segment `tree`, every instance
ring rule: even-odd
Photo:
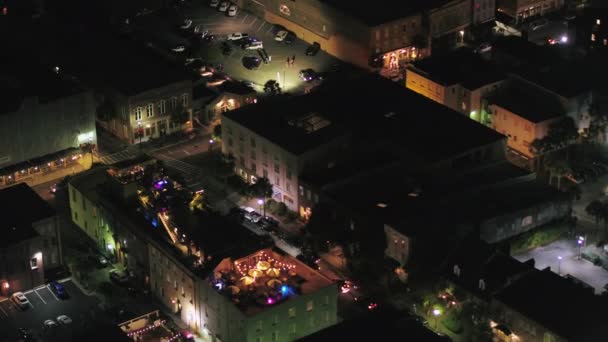
[[[275,80],[268,80],[264,85],[264,92],[270,95],[280,95],[282,92],[282,90],[279,83]]]
[[[257,180],[254,184],[250,185],[250,194],[254,197],[263,199],[264,201],[268,198],[272,196],[273,192],[273,187],[267,177],[262,177],[257,179]]]
[[[222,127],[220,123],[213,128],[212,139],[219,142],[220,140],[221,142],[222,131]]]
[[[548,131],[547,135],[545,138],[550,148],[554,151],[559,150],[566,149],[566,160],[569,160],[569,146],[575,142],[579,136],[577,127],[574,121],[571,117],[566,117],[551,124]]]
[[[594,200],[588,204],[585,208],[585,212],[594,218],[597,225],[598,224],[599,226],[600,221],[602,218],[602,213],[604,205],[601,201],[597,200]]]
[[[604,138],[604,134],[608,125],[608,112],[601,110],[598,102],[594,100],[590,105],[589,108],[590,123],[588,133],[586,137],[591,142],[597,143],[602,142]]]

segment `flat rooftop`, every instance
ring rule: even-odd
[[[484,59],[479,55],[466,48],[462,48],[448,54],[433,56],[413,63],[413,71],[420,72],[427,77],[439,84],[448,85],[460,84],[470,90],[474,90],[486,85],[500,81],[505,79],[505,76],[496,65]]]
[[[489,104],[494,104],[503,108],[533,123],[539,123],[548,120],[557,118],[565,114],[564,109],[561,105],[556,97],[549,93],[543,91],[539,89],[535,89],[531,86],[516,80],[510,80],[510,83],[489,99]]]
[[[360,21],[369,26],[373,26],[389,22],[398,19],[417,14],[424,10],[437,7],[450,0],[411,0],[398,2],[391,0],[381,0],[372,4],[362,1],[334,0],[319,0],[319,1],[337,9],[342,12]]]
[[[230,258],[224,259],[214,270],[210,280],[218,291],[230,298],[233,302],[245,315],[250,316],[260,312],[266,308],[281,304],[293,297],[309,294],[333,284],[330,280],[297,259],[288,255],[282,254],[272,249],[263,249],[242,258],[234,260]]]

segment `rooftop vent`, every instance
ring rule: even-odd
[[[308,133],[312,133],[330,125],[332,123],[328,119],[317,113],[310,113],[306,115],[289,121],[289,125],[300,128],[304,129]]]

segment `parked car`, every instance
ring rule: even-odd
[[[584,183],[585,179],[581,176],[583,175],[570,173],[568,174],[566,174],[564,178],[565,178],[571,181],[576,184],[580,184]]]
[[[490,52],[492,49],[492,45],[489,43],[481,43],[475,50],[475,52],[480,54]]]
[[[51,281],[53,282],[49,283],[49,287],[54,294],[59,298],[62,299],[66,299],[69,297],[68,294],[63,285],[55,281]]]
[[[284,40],[283,39],[283,43],[287,45],[291,45],[295,40],[296,39],[296,35],[292,32],[288,32],[288,33]]]
[[[541,18],[542,19],[538,19],[531,22],[529,26],[531,30],[535,31],[545,26],[549,23],[547,19]]]
[[[238,11],[238,7],[235,5],[230,5],[227,11],[227,16],[232,17],[236,16]]]
[[[245,211],[244,218],[250,221],[255,223],[259,221],[261,219],[261,215],[255,211],[256,210],[250,207],[243,207],[241,208]]]
[[[215,8],[219,6],[219,0],[211,0],[210,3],[210,7],[211,7]]]
[[[66,315],[61,315],[57,317],[57,321],[59,324],[66,325],[72,323],[72,319]]]
[[[258,69],[262,62],[261,58],[253,56],[244,56],[242,59],[242,63],[244,67],[250,70],[253,70]]]
[[[287,36],[290,33],[286,30],[282,30],[278,32],[277,32],[274,38],[275,41],[279,41],[280,42],[284,40]]]
[[[284,30],[287,31],[287,30],[284,26],[277,24],[273,24],[272,28],[271,29],[271,34],[275,35],[280,31]]]
[[[235,41],[243,39],[249,37],[249,34],[247,33],[236,32],[232,33],[227,36],[227,40],[230,40]]]
[[[202,39],[203,42],[207,44],[211,44],[216,38],[216,36],[212,34],[207,34],[209,35],[205,35]]]
[[[224,12],[227,11],[227,10],[230,5],[231,4],[227,1],[223,1],[218,7],[218,9],[220,12]]]
[[[21,310],[26,309],[30,307],[30,303],[29,301],[22,292],[16,292],[11,295],[11,300],[18,308],[23,309]]]
[[[264,48],[263,46],[263,42],[261,41],[252,41],[248,43],[244,43],[242,46],[243,49],[248,50],[259,50]]]
[[[317,76],[316,72],[312,69],[304,69],[299,72],[299,78],[306,82],[309,82],[317,78]]]
[[[192,26],[193,22],[193,21],[189,19],[185,19],[183,23],[180,25],[180,29],[181,29],[185,30],[190,28]]]
[[[308,47],[305,52],[307,56],[314,56],[319,52],[320,48],[320,44],[317,42],[313,42],[313,44]]]
[[[57,324],[55,321],[48,319],[43,322],[43,328],[46,330],[51,329],[53,329],[59,326]]]
[[[126,273],[122,272],[117,269],[114,269],[109,272],[109,275],[110,279],[118,284],[124,284],[128,283],[129,279],[128,275]]]
[[[279,226],[279,222],[275,219],[269,216],[264,216],[260,221],[264,223],[264,225],[270,228],[271,227],[277,227]]]

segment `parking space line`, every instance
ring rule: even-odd
[[[47,284],[47,288],[49,291],[58,302],[59,300],[57,297],[49,287]]]
[[[254,20],[248,25],[250,26],[254,25],[257,21],[257,17],[254,17]]]
[[[272,30],[272,25],[266,32],[266,34],[269,34]]]
[[[7,318],[9,317],[7,313],[2,307],[0,304],[0,309],[4,314]]]
[[[262,28],[265,24],[266,22],[265,21],[263,22],[262,23],[258,28],[256,31],[257,32],[259,32],[260,28],[261,30]]]
[[[248,16],[248,15],[247,13],[241,22],[241,24],[244,23]]]
[[[37,291],[38,290],[33,291],[35,292],[37,296],[41,299],[44,304],[48,304],[47,303]]]

